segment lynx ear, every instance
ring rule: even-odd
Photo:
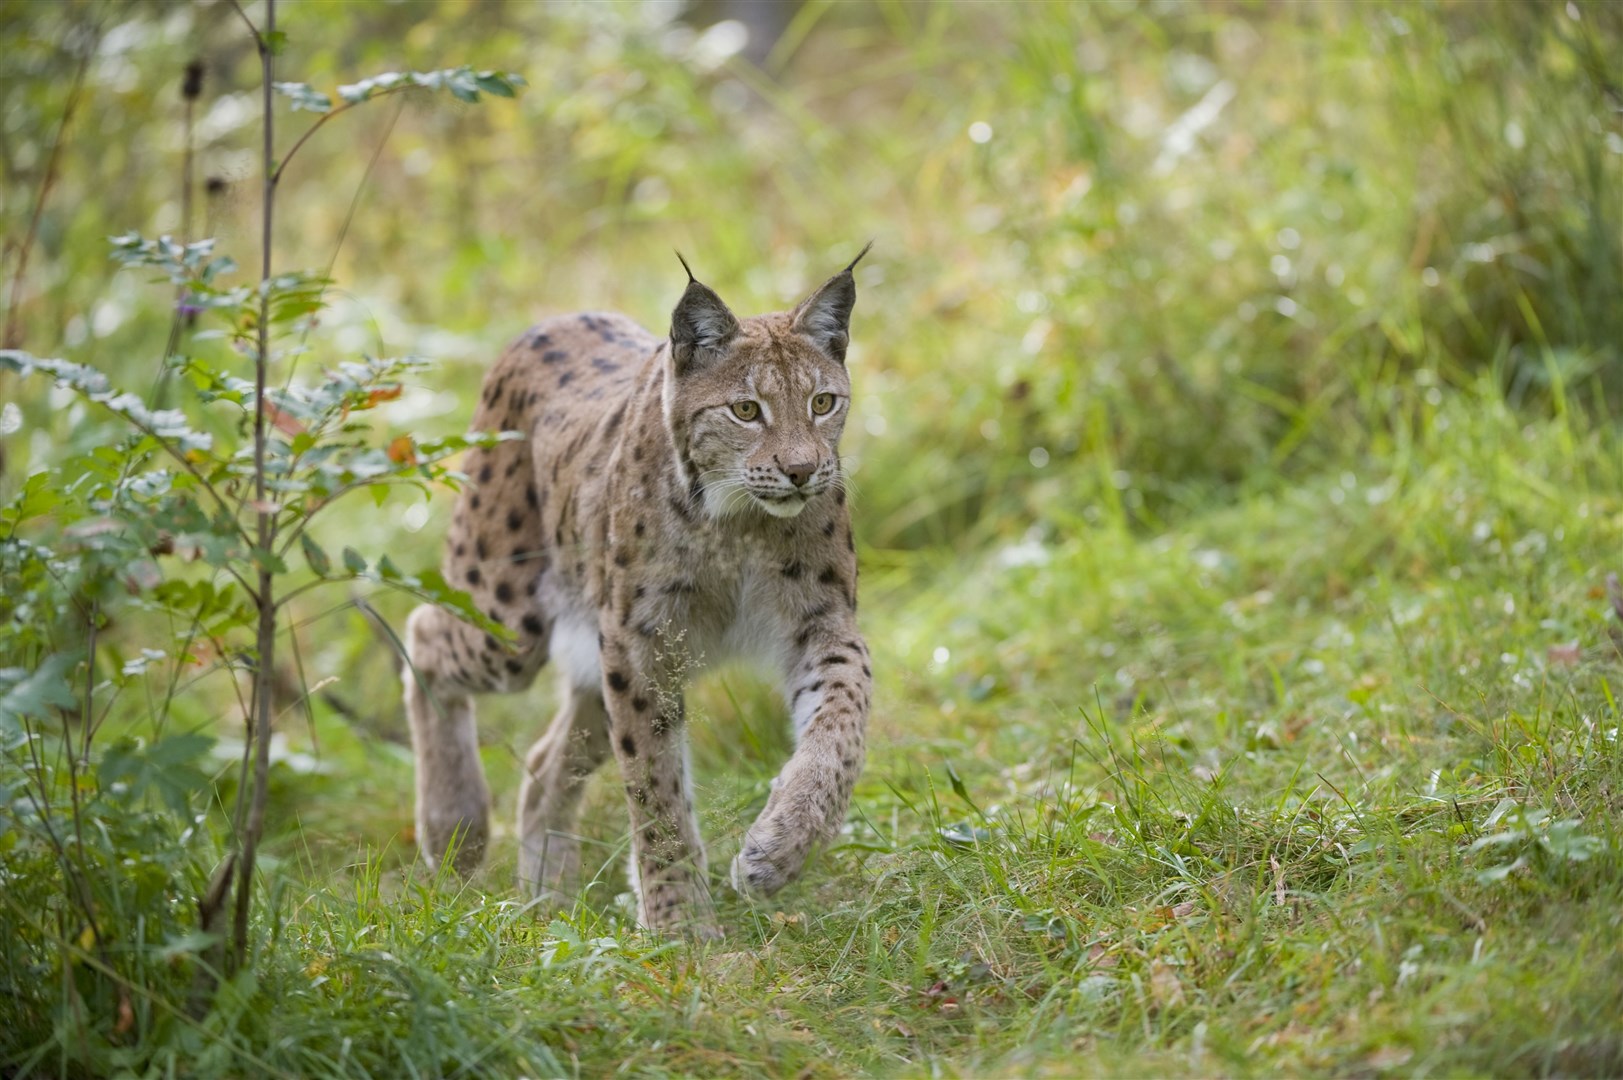
[[[807,336],[824,352],[843,363],[849,340],[849,324],[856,297],[853,269],[872,246],[871,240],[851,263],[795,308],[792,323],[793,329]]]
[[[703,366],[736,335],[740,327],[738,322],[726,305],[715,292],[695,279],[679,252],[678,257],[688,274],[689,282],[673,312],[670,333],[672,352],[677,374],[684,374]]]

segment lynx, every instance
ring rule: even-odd
[[[506,350],[485,379],[473,427],[526,435],[469,453],[443,561],[443,574],[517,637],[505,642],[436,607],[419,607],[408,620],[405,696],[416,760],[417,839],[431,866],[448,857],[461,874],[478,866],[488,839],[488,791],[478,755],[472,695],[525,690],[549,659],[559,669],[562,707],[527,755],[517,814],[520,886],[535,896],[563,891],[580,867],[575,821],[585,781],[611,754],[618,762],[630,815],[632,883],[642,926],[717,937],[689,762],[682,687],[707,664],[738,655],[755,660],[779,681],[796,744],[731,867],[732,885],[745,894],[768,895],[797,876],[814,847],[838,832],[863,763],[871,689],[870,655],[857,626],[857,564],[838,446],[849,409],[850,382],[845,362],[859,256],[792,310],[741,319],[691,272],[663,341],[620,314],[580,314],[543,321]]]

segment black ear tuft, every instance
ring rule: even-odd
[[[793,329],[809,337],[824,352],[843,363],[849,342],[849,324],[856,297],[853,269],[872,247],[871,240],[848,266],[829,280],[793,311]]]
[[[670,333],[673,360],[679,375],[704,366],[713,355],[724,347],[739,330],[738,322],[726,305],[714,291],[696,280],[679,252],[678,257],[688,274],[689,282],[673,312]]]
[[[852,273],[855,267],[869,252],[873,246],[874,242],[871,238],[864,247],[845,269],[844,272],[848,274]]]

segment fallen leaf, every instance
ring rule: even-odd
[[[1184,1003],[1185,997],[1181,981],[1174,967],[1161,961],[1153,961],[1151,967],[1149,982],[1152,996],[1157,1007],[1163,1008],[1180,1006]]]
[[[1550,645],[1547,650],[1547,661],[1550,665],[1560,667],[1574,667],[1581,661],[1582,649],[1577,642]]]
[[[1407,1047],[1389,1046],[1378,1049],[1366,1059],[1366,1064],[1370,1067],[1377,1070],[1387,1070],[1401,1067],[1413,1057],[1413,1050]]]
[[[113,1030],[115,1034],[121,1035],[126,1034],[133,1029],[135,1021],[133,1009],[127,990],[120,986],[117,1010],[117,1018]]]

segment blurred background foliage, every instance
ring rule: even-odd
[[[1545,684],[1505,673],[1521,653],[1601,633],[1595,570],[1616,548],[1623,307],[1623,7],[1609,3],[636,3],[284,3],[280,76],[326,90],[380,72],[468,65],[523,74],[520,98],[476,108],[408,93],[344,115],[304,147],[281,183],[276,269],[328,271],[337,282],[300,372],[358,356],[418,353],[434,363],[375,419],[379,442],[462,432],[487,364],[523,328],[550,313],[610,307],[660,331],[684,281],[673,247],[740,312],[786,307],[875,239],[859,275],[848,457],[882,701],[858,812],[866,832],[831,863],[860,867],[867,840],[902,846],[942,825],[931,767],[945,757],[1017,808],[1040,807],[1038,767],[1077,757],[1076,706],[1201,772],[1157,777],[1170,801],[1245,797],[1278,810],[1290,836],[1298,772],[1410,794],[1415,777],[1459,776],[1452,815],[1514,789],[1476,756],[1477,729],[1432,715],[1435,695],[1541,715]],[[171,327],[173,288],[115,269],[106,238],[131,232],[212,237],[245,268],[258,263],[258,57],[231,3],[0,1],[0,345],[98,366],[127,388],[153,384]],[[410,846],[410,767],[388,648],[342,596],[296,607],[275,751],[272,847],[325,888],[339,866],[356,886],[355,943],[391,916]],[[788,738],[764,689],[719,678],[697,694],[696,763],[706,782],[706,826],[725,845],[761,800]],[[40,472],[119,437],[117,423],[63,391],[0,372],[0,504]],[[408,572],[436,563],[451,499],[403,493],[338,509],[314,530],[326,546],[389,554]],[[108,849],[148,852],[135,882],[182,927],[214,856],[190,829],[165,841],[132,812]],[[214,731],[212,809],[231,802],[237,685],[213,662],[175,700],[175,731]],[[300,902],[273,897],[276,978],[315,994],[324,915],[343,887]],[[541,706],[512,698],[480,707],[501,820]],[[966,892],[963,917],[1085,895],[1037,852],[1021,872],[1051,891]],[[1092,898],[1098,925],[1162,898],[1166,862],[1145,858]],[[625,839],[617,788],[600,783],[583,827],[609,852]],[[1405,748],[1368,773],[1313,715]],[[133,596],[104,636],[114,664],[140,654],[143,598]],[[504,964],[530,975],[537,926],[503,913]],[[1375,1003],[1373,965],[1323,969],[1358,1010]],[[395,924],[393,949],[429,969],[443,956],[422,926]],[[204,83],[191,118],[196,187],[187,197],[185,68],[197,59]],[[49,882],[13,871],[14,911],[46,911]],[[1502,1067],[1485,1021],[1454,1068]],[[116,699],[110,735],[146,736],[135,693]],[[312,118],[278,99],[278,149],[284,155]],[[1615,1015],[1615,988],[1578,965],[1565,972]],[[1058,847],[1087,854],[1098,834],[1083,808]],[[674,989],[660,1040],[691,1028],[685,990]],[[511,844],[475,884],[509,896]],[[1565,773],[1590,760],[1556,746],[1547,772],[1567,800]],[[850,899],[869,887],[855,871],[808,885]],[[923,993],[932,949],[923,930],[907,980]],[[908,894],[888,917],[912,941],[920,908]],[[447,985],[495,985],[481,955]],[[373,1033],[384,1011],[357,998],[353,1030]],[[1436,867],[1414,862],[1407,896],[1430,886]],[[230,361],[222,342],[183,341],[183,349]],[[1520,995],[1499,1014],[1541,1028]],[[626,1052],[608,1023],[598,1062]],[[311,995],[306,1022],[326,1021],[330,1000]],[[1568,956],[1529,930],[1542,963]],[[373,598],[396,627],[408,601]],[[19,965],[12,989],[52,981]],[[903,881],[944,896],[930,869]],[[1125,780],[1099,774],[1100,807]],[[1297,972],[1265,953],[1253,971]],[[1026,948],[1004,931],[987,953]],[[847,1047],[872,1039],[867,1011]],[[574,1005],[596,1026],[610,1006]],[[301,680],[320,699],[300,717]],[[1253,1043],[1224,1060],[1254,1067]],[[936,1047],[959,1037],[944,1013]]]
[[[1490,367],[1508,394],[1535,407],[1556,380],[1604,408],[1623,385],[1617,354],[1623,338],[1623,11],[1610,4],[1253,5],[1249,4],[481,4],[447,1],[290,6],[283,70],[320,88],[366,73],[460,62],[521,72],[532,84],[515,108],[472,110],[439,100],[399,100],[346,119],[341,135],[317,141],[285,180],[277,240],[282,266],[332,268],[341,288],[332,341],[351,351],[424,353],[443,364],[411,402],[411,419],[434,434],[461,429],[482,366],[530,321],[554,311],[615,307],[659,329],[682,280],[673,247],[742,311],[785,306],[874,237],[876,254],[864,267],[854,363],[859,390],[849,450],[858,463],[864,541],[876,549],[972,548],[1032,524],[1113,518],[1148,527],[1232,489],[1274,485],[1365,436],[1370,372],[1440,387]],[[255,57],[229,4],[35,4],[0,6],[0,207],[13,344],[123,371],[161,353],[169,316],[152,287],[114,275],[103,238],[128,230],[181,233],[182,75],[188,59],[207,66],[195,124],[200,189],[189,229],[248,262],[256,248]],[[96,418],[15,383],[6,386],[8,483],[98,435]],[[403,503],[355,526],[383,541],[429,525]],[[38,230],[19,284],[11,288],[36,207]],[[284,150],[302,114],[282,119]]]

